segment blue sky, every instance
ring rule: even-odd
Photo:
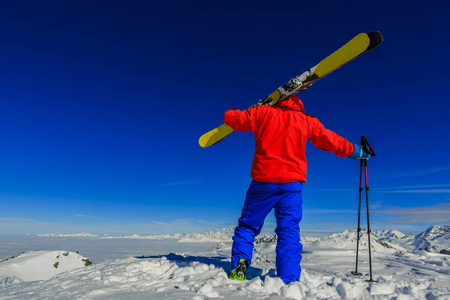
[[[299,94],[308,113],[317,117],[328,128],[357,143],[361,134],[368,136],[378,156],[369,161],[369,176],[372,226],[376,229],[397,229],[409,232],[420,232],[430,225],[450,224],[449,107],[449,77],[448,4],[443,2],[381,1],[370,5],[355,1],[278,2],[275,6],[273,1],[163,1],[10,1],[0,9],[0,203],[0,233],[66,233],[151,234],[202,231],[236,225],[250,179],[249,175],[254,141],[250,133],[235,133],[219,144],[203,149],[198,146],[199,136],[222,123],[223,111],[234,108],[246,108],[304,70],[311,67],[360,32],[380,30],[386,39],[379,48],[353,61]],[[356,227],[359,177],[359,163],[323,152],[308,144],[308,180],[304,192],[304,218],[301,225],[303,232],[333,232]],[[273,229],[274,217],[268,217],[266,229]]]

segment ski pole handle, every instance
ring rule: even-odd
[[[361,138],[361,145],[366,153],[370,154],[372,157],[376,156],[376,155],[372,147],[365,136],[362,135]]]

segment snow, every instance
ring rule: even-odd
[[[65,251],[32,251],[23,253],[15,257],[1,261],[0,266],[0,278],[10,276],[14,278],[18,278],[23,281],[46,280],[59,273],[78,268],[91,264],[91,262],[86,258],[76,253]]]
[[[425,231],[415,237],[411,243],[415,246],[415,249],[424,249],[428,251],[438,251],[439,249],[443,250],[447,249],[448,251],[450,248],[450,243],[449,228],[442,226],[434,226],[429,228]]]
[[[275,263],[275,239],[271,237],[259,238],[255,248],[253,261],[248,271],[248,279],[242,282],[228,279],[227,274],[229,268],[232,230],[227,229],[200,234],[181,235],[176,240],[173,235],[158,239],[142,239],[131,236],[127,238],[81,237],[38,237],[54,242],[59,241],[64,244],[70,241],[79,243],[88,252],[92,251],[86,245],[96,249],[105,242],[118,244],[105,250],[109,250],[108,257],[89,266],[83,264],[85,258],[78,253],[61,251],[37,251],[27,252],[10,259],[0,262],[0,299],[195,299],[202,300],[216,298],[231,299],[450,299],[450,255],[441,254],[441,250],[449,250],[450,226],[434,226],[417,235],[406,235],[398,231],[374,231],[371,236],[372,250],[373,277],[377,282],[365,282],[369,277],[367,242],[367,233],[361,233],[359,262],[358,271],[364,274],[360,277],[351,275],[355,265],[356,233],[351,230],[321,238],[301,238],[304,245],[301,281],[286,285],[276,276]],[[139,256],[122,258],[124,253],[131,254],[134,243],[140,244]],[[119,258],[110,261],[114,253]],[[53,266],[59,260],[59,268]]]

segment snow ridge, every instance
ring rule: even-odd
[[[425,250],[429,252],[448,252],[450,249],[450,226],[432,226],[423,232],[419,234],[414,237],[414,241],[411,243],[415,246],[415,250]]]
[[[29,251],[9,259],[4,260],[0,262],[0,281],[1,279],[3,284],[13,283],[17,281],[15,278],[24,281],[46,280],[59,273],[87,266],[92,264],[89,260],[77,253],[66,251]]]

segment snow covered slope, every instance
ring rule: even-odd
[[[356,249],[357,237],[357,232],[354,230],[347,230],[341,233],[334,234],[330,236],[321,238],[311,242],[306,241],[303,243],[316,247],[328,248],[341,249]],[[392,253],[398,250],[403,250],[400,247],[392,243],[383,241],[378,238],[376,234],[372,233],[371,236],[371,244],[372,250],[382,252],[388,252]],[[367,249],[368,245],[368,237],[366,232],[361,232],[359,244],[360,244],[360,249]]]
[[[171,238],[165,254],[153,252],[150,248],[146,254],[138,257],[122,259],[69,270],[40,281],[26,282],[10,275],[0,279],[0,299],[182,299],[191,299],[202,300],[218,298],[225,299],[390,299],[427,299],[446,300],[450,299],[450,255],[413,249],[415,244],[425,240],[433,246],[446,244],[448,233],[445,226],[430,228],[417,236],[407,235],[394,231],[373,232],[374,250],[372,254],[373,276],[378,282],[368,284],[368,257],[366,239],[363,233],[361,239],[359,271],[363,273],[362,278],[350,275],[354,269],[356,232],[350,230],[323,238],[302,238],[304,244],[301,281],[286,285],[276,276],[275,261],[275,251],[276,243],[273,238],[261,238],[259,243],[255,245],[253,260],[248,272],[248,279],[243,282],[228,279],[227,275],[230,265],[231,242],[226,235],[210,233],[198,236],[190,242],[178,240]],[[211,247],[203,242],[220,240],[220,247]],[[174,252],[174,245],[181,245],[190,251]],[[54,261],[49,259],[44,259],[35,252],[29,253],[36,256],[31,260]],[[87,238],[91,247],[96,247],[95,241],[100,239]],[[49,258],[54,259],[56,252],[49,251]],[[125,245],[132,248],[133,240]],[[391,245],[397,246],[394,250]]]
[[[450,275],[450,256],[425,252],[421,254],[403,253],[390,254],[386,253],[374,254],[374,277],[378,283],[367,283],[367,262],[361,261],[360,271],[364,273],[363,278],[349,275],[354,263],[354,251],[345,249],[316,248],[309,245],[303,254],[301,282],[286,285],[276,276],[275,265],[275,244],[259,244],[255,247],[253,263],[248,272],[248,280],[241,282],[227,279],[227,273],[230,262],[230,245],[220,250],[202,251],[194,253],[169,253],[165,255],[150,255],[137,258],[120,259],[115,261],[67,271],[42,281],[26,282],[15,281],[6,283],[0,286],[0,299],[172,299],[196,299],[201,300],[217,298],[228,299],[387,299],[449,299],[450,293],[448,282]]]
[[[415,236],[415,237],[412,243],[415,247],[415,250],[425,250],[431,252],[442,252],[446,251],[450,252],[450,226],[432,226],[425,231]]]
[[[64,251],[33,251],[23,253],[15,257],[1,261],[0,264],[0,279],[8,277],[13,278],[17,278],[23,281],[46,280],[59,273],[74,269],[80,268],[91,264],[91,262],[86,258],[77,253]],[[8,283],[8,280],[4,279],[5,280],[4,284]]]

